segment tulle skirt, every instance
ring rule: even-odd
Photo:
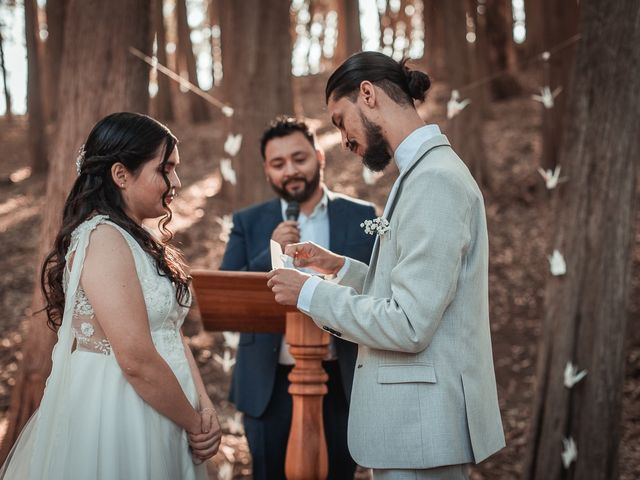
[[[14,480],[113,480],[120,479],[179,480],[201,480],[207,478],[206,465],[193,465],[189,450],[186,432],[167,418],[158,413],[139,396],[125,378],[114,356],[81,351],[71,353],[70,391],[68,397],[72,407],[67,438],[57,438],[47,439],[47,444],[58,461],[63,460],[60,478],[48,476],[41,479],[40,474],[34,475],[30,466],[42,458],[42,452],[32,451],[39,422],[48,420],[38,418],[39,412],[34,414],[22,432],[0,474],[0,478]],[[197,406],[197,394],[187,359],[166,359],[192,405]]]

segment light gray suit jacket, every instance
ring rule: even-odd
[[[505,446],[497,394],[490,335],[488,304],[488,239],[483,197],[468,169],[455,153],[444,135],[437,135],[424,143],[399,179],[400,184],[387,215],[391,229],[376,240],[369,267],[353,259],[340,285],[326,281],[320,282],[312,297],[309,314],[320,327],[342,338],[359,344],[350,408],[348,439],[350,451],[357,463],[367,467],[422,469],[481,461]]]

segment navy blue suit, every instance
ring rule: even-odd
[[[291,417],[291,399],[286,390],[288,384],[286,368],[278,364],[282,338],[282,334],[241,333],[229,398],[244,415],[245,428],[254,463],[254,478],[273,480],[284,477],[284,458]],[[325,426],[330,467],[329,478],[339,480],[353,477],[354,464],[349,455],[346,445],[346,426],[354,367],[357,354],[357,345],[334,337],[338,362],[324,362],[329,375],[329,392],[324,400]],[[283,220],[280,198],[247,208],[234,214],[233,226],[221,266],[221,270],[267,271],[271,269],[269,242],[273,232]],[[327,191],[331,251],[368,263],[375,238],[364,233],[359,223],[376,216],[372,205],[346,196]]]

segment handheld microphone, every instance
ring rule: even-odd
[[[298,202],[296,201],[292,201],[290,202],[289,202],[286,209],[285,214],[286,219],[289,220],[297,221],[300,211],[300,206]]]

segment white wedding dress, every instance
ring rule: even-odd
[[[52,356],[53,364],[40,407],[28,422],[0,472],[0,479],[21,480],[143,480],[207,479],[206,465],[194,466],[189,450],[186,432],[170,420],[157,412],[139,396],[125,378],[95,317],[79,281],[86,250],[92,231],[101,223],[112,225],[121,232],[131,249],[144,295],[152,338],[156,348],[172,370],[190,402],[197,408],[198,397],[179,331],[188,309],[177,304],[174,287],[169,279],[158,274],[154,261],[128,233],[108,220],[103,214],[83,222],[74,232],[67,254],[67,265],[72,264],[71,270],[65,270],[65,311]]]

